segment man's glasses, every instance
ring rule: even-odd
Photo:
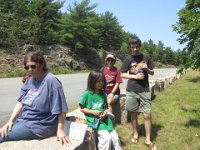
[[[36,65],[31,65],[27,66],[24,66],[24,69],[28,70],[29,68],[34,69],[36,68]]]
[[[116,60],[112,59],[107,59],[108,62],[114,62]]]

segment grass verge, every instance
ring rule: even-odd
[[[196,71],[191,71],[186,74],[182,76],[179,80],[175,81],[172,85],[163,91],[156,94],[155,98],[152,102],[152,119],[153,123],[152,130],[152,141],[157,144],[158,150],[200,150],[200,72]],[[149,149],[144,145],[145,137],[144,122],[142,114],[139,117],[139,142],[136,146],[130,141],[132,133],[132,129],[130,123],[123,124],[121,125],[117,125],[116,129],[120,137],[122,144],[124,150],[144,150]]]
[[[15,70],[10,70],[2,72],[0,72],[0,78],[5,78],[18,77],[22,77],[29,74],[28,73],[26,70],[22,69],[17,69]],[[67,69],[63,67],[58,67],[56,68],[50,68],[49,71],[50,72],[54,74],[54,75],[63,74],[70,74],[74,73],[73,74],[82,72],[82,73],[91,71],[89,69],[87,70],[76,71],[69,69]]]

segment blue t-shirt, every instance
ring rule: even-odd
[[[21,113],[18,118],[19,121],[23,121],[26,126],[27,127],[35,134],[43,138],[48,137],[56,133],[57,129],[58,118],[58,114],[68,111],[68,107],[66,101],[61,82],[52,74],[51,73],[47,73],[47,74],[42,80],[38,81],[31,77],[25,82],[21,89],[20,94],[18,101],[20,101],[23,103],[23,107]]]

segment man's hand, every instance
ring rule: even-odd
[[[138,73],[136,76],[135,74],[136,78],[136,79],[141,80],[145,79],[144,78],[144,74],[142,73]]]
[[[148,68],[147,64],[145,63],[144,62],[141,66],[142,69],[147,70]]]

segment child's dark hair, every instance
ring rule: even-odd
[[[135,35],[134,34],[131,38],[130,36],[129,43],[128,43],[130,47],[131,44],[135,45],[139,45],[137,46],[141,47],[141,41],[139,37]]]
[[[102,89],[104,89],[106,84],[106,82],[104,74],[99,70],[95,70],[91,72],[90,73],[88,77],[87,90],[94,92],[95,91],[95,87],[96,83],[97,82],[103,79],[104,84]]]

